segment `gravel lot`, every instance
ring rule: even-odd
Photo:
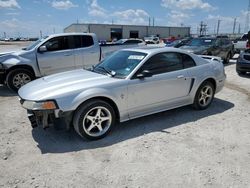
[[[188,106],[141,118],[117,125],[116,129],[107,137],[101,140],[92,142],[83,140],[72,130],[68,132],[55,130],[51,128],[45,131],[39,128],[32,130],[25,111],[20,105],[17,96],[5,87],[0,85],[0,187],[106,187],[190,187],[194,188],[207,187],[230,187],[239,188],[250,187],[250,107],[250,75],[242,77],[238,76],[235,71],[235,60],[225,67],[227,75],[227,81],[223,91],[217,94],[213,104],[206,111],[196,111]],[[7,48],[0,45],[0,52]]]

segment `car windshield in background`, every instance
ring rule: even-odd
[[[117,41],[116,40],[115,44],[122,44],[127,41],[125,40],[127,39],[121,39]]]
[[[146,56],[148,54],[139,52],[131,51],[118,51],[113,54],[96,66],[93,71],[96,72],[108,74],[114,77],[121,78],[126,78],[134,69]]]
[[[48,36],[44,36],[46,37],[41,38],[34,42],[32,44],[22,50],[30,50],[37,46],[40,42],[44,41]]]
[[[188,43],[188,46],[206,46],[213,45],[215,41],[215,39],[211,39],[197,38],[198,39],[194,39],[189,42],[191,43]]]

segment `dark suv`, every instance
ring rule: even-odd
[[[192,39],[189,43],[184,46],[183,46],[180,48],[189,52],[194,53],[198,55],[206,55],[217,56],[222,58],[224,63],[229,63],[230,58],[233,57],[234,53],[234,47],[232,42],[227,38],[217,37],[219,38],[205,37],[207,38],[201,37],[203,38],[196,38]]]

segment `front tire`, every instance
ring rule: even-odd
[[[203,82],[197,91],[196,95],[194,100],[193,107],[198,110],[203,110],[209,107],[213,100],[215,92],[215,88],[213,84],[211,82],[207,81],[206,81],[204,82]]]
[[[17,92],[19,88],[33,80],[35,78],[31,71],[30,71],[26,69],[18,68],[20,69],[15,69],[11,71],[7,74],[6,81],[7,87]]]
[[[82,137],[84,137],[90,140],[95,140],[100,139],[106,136],[112,129],[114,125],[116,120],[115,113],[114,109],[106,102],[101,100],[93,100],[86,102],[79,107],[76,111],[73,119],[73,123],[75,131]]]

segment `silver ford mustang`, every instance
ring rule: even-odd
[[[38,79],[22,87],[19,91],[20,101],[23,107],[27,109],[29,117],[32,127],[41,126],[46,128],[52,125],[65,125],[68,129],[72,124],[79,135],[88,139],[100,139],[108,134],[117,122],[122,122],[139,117],[183,106],[192,104],[195,109],[204,110],[213,102],[214,94],[220,91],[223,87],[226,76],[224,70],[223,64],[219,61],[215,59],[207,60],[179,49],[171,48],[147,48],[143,49],[128,49],[118,51],[97,65],[91,70],[76,70],[57,74]]]

